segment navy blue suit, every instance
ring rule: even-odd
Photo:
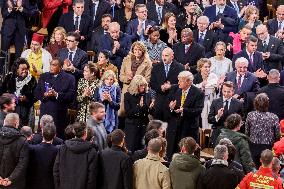
[[[36,189],[40,187],[42,189],[53,189],[55,188],[54,184],[53,173],[53,167],[58,150],[58,148],[54,145],[43,142],[37,145],[31,145],[29,146],[30,150],[30,156],[28,170],[28,179],[27,188],[32,189]]]
[[[77,49],[72,61],[71,61],[74,66],[76,69],[74,73],[68,72],[69,73],[75,76],[76,81],[78,81],[82,76],[83,78],[83,70],[86,63],[87,65],[88,61],[88,57],[86,52],[78,48]],[[69,52],[67,48],[62,48],[64,49],[60,49],[58,53],[58,57],[63,61],[66,59],[68,59]]]
[[[136,19],[134,19],[128,22],[127,29],[126,28],[126,33],[131,36],[132,41],[134,41],[139,40],[140,36],[137,33],[137,29],[139,22],[137,17]],[[153,21],[148,19],[145,22],[145,29],[146,29],[148,25],[153,26],[157,24]],[[144,39],[148,38],[146,37],[148,36],[144,35]]]
[[[280,85],[283,86],[284,86],[284,70],[282,70],[280,74]]]
[[[82,13],[81,18],[79,25],[80,34],[82,37],[83,35],[85,39],[80,41],[79,46],[81,49],[86,50],[87,50],[87,41],[91,40],[91,38],[93,27],[93,23],[92,19],[89,15],[85,14],[83,14]],[[59,26],[63,27],[66,31],[67,32],[73,32],[77,29],[75,29],[74,20],[74,12],[68,12],[60,17],[60,19],[58,25]]]
[[[253,53],[253,62],[254,63],[250,62],[249,56],[246,51],[246,49],[243,50],[233,56],[232,63],[233,63],[233,67],[235,70],[235,62],[238,58],[242,57],[246,58],[249,62],[248,67],[248,71],[253,73],[254,72],[258,70],[259,69],[263,69],[261,70],[267,71],[265,67],[264,68],[263,58],[262,60],[262,55],[261,53],[257,51]]]
[[[203,15],[207,16],[209,19],[210,24],[220,19],[221,17],[221,22],[224,26],[224,30],[218,29],[216,31],[220,40],[225,40],[230,32],[232,32],[237,33],[238,29],[239,19],[236,10],[226,5],[224,10],[222,16],[217,16],[216,9],[216,5],[211,5],[213,6],[206,7],[204,11]]]
[[[120,32],[119,37],[120,48],[117,50],[115,54],[111,53],[110,59],[113,64],[120,70],[121,65],[123,60],[123,58],[127,56],[132,44],[130,36],[124,33]],[[112,52],[114,41],[109,34],[106,34],[101,37],[99,51],[106,50]]]
[[[67,109],[72,102],[74,102],[76,94],[75,79],[72,75],[62,71],[55,77],[49,72],[42,74],[39,79],[38,84],[34,92],[35,98],[41,101],[40,110],[40,116],[47,114],[52,116],[54,120],[57,130],[58,137],[64,139],[64,130],[68,123]],[[44,94],[46,92],[45,87],[46,82],[50,84],[50,85],[58,94],[58,98],[52,97],[45,97]]]
[[[272,19],[269,19],[267,22],[268,33],[271,35],[275,35],[275,34],[278,30],[278,22],[276,18]]]

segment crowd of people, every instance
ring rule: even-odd
[[[284,129],[284,2],[275,1],[276,16],[268,20],[267,2],[263,0],[216,0],[212,1],[188,0],[168,1],[160,0],[110,0],[64,0],[60,1],[10,0],[0,0],[1,12],[3,19],[1,31],[1,52],[4,57],[8,54],[11,44],[15,46],[14,60],[0,59],[0,72],[3,77],[0,84],[0,188],[14,189],[31,189],[35,188],[50,189],[80,188],[127,189],[133,188],[140,189],[186,189],[283,188],[281,162],[284,156],[284,139],[280,137]],[[204,160],[200,155],[203,146],[200,137],[205,130],[210,130],[207,145],[215,150],[213,158]]]

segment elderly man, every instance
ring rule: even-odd
[[[284,25],[284,5],[281,5],[277,7],[276,14],[276,18],[271,19],[267,21],[267,25],[269,34],[272,35],[276,35],[274,36],[282,40],[283,39],[284,39],[283,31]]]
[[[144,158],[136,161],[133,166],[134,168],[134,188],[137,189],[151,188],[152,189],[171,189],[171,182],[169,172],[166,166],[161,163],[159,153],[162,149],[162,140],[158,138],[154,138],[149,141],[148,146],[148,155]]]
[[[40,76],[38,84],[34,92],[36,99],[41,101],[40,110],[40,117],[46,114],[51,115],[53,118],[56,126],[57,132],[57,136],[64,139],[64,128],[68,125],[68,121],[67,110],[70,105],[75,99],[76,90],[75,85],[75,80],[72,75],[67,73],[62,70],[63,63],[60,59],[56,58],[50,63],[50,72],[45,73]]]
[[[217,37],[216,33],[211,30],[208,30],[209,22],[209,18],[206,16],[201,16],[197,19],[197,23],[198,29],[193,31],[193,33],[194,41],[201,45],[205,48],[205,57],[211,58],[214,54],[214,48],[217,41]]]
[[[144,40],[148,37],[146,35],[150,27],[156,24],[155,22],[148,19],[147,18],[148,13],[147,8],[145,4],[137,4],[135,7],[135,13],[137,16],[137,18],[130,21],[128,24],[126,31],[126,33],[130,35],[133,41],[140,40]]]
[[[205,56],[205,50],[203,46],[195,42],[194,41],[193,37],[193,33],[191,29],[190,28],[186,28],[182,30],[181,35],[181,42],[177,43],[173,46],[174,55],[176,60],[184,65],[185,69],[191,71],[193,74],[197,72],[196,70],[197,66],[197,61]]]
[[[109,57],[112,63],[120,70],[121,65],[124,57],[126,57],[131,47],[131,37],[128,35],[120,31],[120,27],[119,23],[115,22],[111,22],[109,25],[109,29],[108,33],[102,36],[100,40],[100,44],[99,51],[106,50],[110,52],[110,57]]]
[[[214,149],[214,160],[213,158],[212,164],[210,168],[206,170],[204,174],[200,176],[197,189],[213,189],[217,188],[228,189],[235,189],[238,183],[238,179],[235,172],[229,168],[228,167],[228,161],[227,163],[228,155],[228,150],[226,146],[224,145],[217,145]]]
[[[269,98],[269,107],[268,111],[276,114],[280,120],[284,119],[284,87],[280,86],[279,82],[280,80],[280,75],[279,71],[275,69],[271,69],[267,77],[269,83],[268,85],[261,88],[258,92],[259,93],[266,93]]]
[[[155,119],[160,119],[158,120],[166,121],[166,117],[167,117],[165,113],[164,108],[168,108],[166,106],[169,92],[172,85],[177,85],[178,81],[177,77],[180,72],[184,70],[184,69],[183,65],[174,60],[174,54],[172,49],[170,48],[165,48],[162,52],[162,62],[153,65],[153,68],[151,73],[150,84],[151,88],[156,92],[155,111],[155,116],[154,114]]]
[[[284,57],[284,46],[282,40],[279,39],[271,35],[269,35],[268,30],[266,25],[261,24],[256,27],[256,34],[257,34],[259,41],[258,39],[257,50],[262,53],[262,57],[264,61],[265,70],[270,71],[268,70],[275,69],[282,70],[282,64],[281,62]]]
[[[0,147],[1,145],[0,152],[0,188],[21,189],[25,189],[26,174],[26,170],[28,162],[29,154],[28,147],[26,142],[26,138],[20,133],[18,129],[19,125],[19,118],[18,114],[14,113],[8,113],[4,121],[4,126],[0,130]]]
[[[175,152],[177,152],[178,147],[177,144],[180,140],[182,138],[190,136],[196,140],[198,140],[199,126],[199,121],[204,104],[204,93],[199,89],[193,85],[193,80],[194,78],[191,72],[187,71],[181,71],[178,76],[178,86],[172,88],[171,90],[169,106],[168,110],[170,110],[170,114],[169,125],[167,129],[166,136],[168,144],[167,150],[167,154],[171,159],[171,155]]]

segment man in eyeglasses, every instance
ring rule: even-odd
[[[80,35],[75,32],[71,32],[67,34],[67,38],[66,41],[67,47],[59,50],[58,56],[63,63],[64,61],[63,70],[75,76],[76,81],[78,81],[82,76],[83,78],[83,71],[84,65],[88,63],[88,58],[87,53],[79,48],[78,49],[78,45],[80,40]]]

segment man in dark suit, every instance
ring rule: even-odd
[[[271,19],[267,21],[268,34],[273,35],[278,38],[282,40],[284,37],[283,33],[284,21],[284,5],[280,5],[277,9],[276,14],[276,18]]]
[[[92,18],[93,22],[93,29],[91,30],[96,30],[96,28],[100,26],[101,22],[102,19],[104,14],[110,14],[111,10],[111,5],[108,1],[102,0],[89,0],[85,1],[85,8],[84,13],[88,15]]]
[[[77,47],[78,44],[80,39],[79,34],[74,32],[67,33],[67,37],[66,41],[67,47],[59,50],[58,56],[63,63],[64,61],[63,70],[75,76],[76,81],[80,80],[78,79],[82,77],[83,77],[83,71],[84,65],[88,63],[88,57],[86,53],[84,51]]]
[[[268,76],[267,76],[269,83],[267,86],[261,88],[258,92],[259,93],[266,93],[269,98],[269,107],[268,111],[276,114],[280,120],[284,119],[284,87],[279,85],[280,78],[280,74],[278,70],[274,69],[271,69],[269,72]]]
[[[264,65],[266,68],[265,70],[269,71],[272,69],[282,70],[282,65],[281,61],[283,60],[284,56],[284,48],[282,40],[279,39],[269,34],[266,26],[261,24],[256,27],[256,33],[258,36],[258,41],[257,50],[262,53],[262,56],[264,61]]]
[[[54,124],[50,124],[48,125],[44,125],[42,133],[43,137],[43,141],[39,144],[35,145],[31,145],[29,146],[30,150],[30,156],[28,168],[28,172],[27,176],[28,176],[27,188],[31,189],[35,189],[41,186],[41,189],[54,189],[53,171],[53,167],[57,153],[58,149],[56,146],[52,145],[52,143],[56,133],[56,128]]]
[[[217,34],[212,31],[207,29],[209,25],[209,21],[208,17],[204,16],[200,16],[197,20],[197,23],[198,29],[193,31],[193,35],[194,39],[195,42],[201,45],[205,48],[205,57],[211,58],[210,57],[214,56],[214,51],[215,45],[217,41]]]
[[[73,4],[73,12],[71,11],[61,16],[58,26],[62,26],[66,31],[67,32],[75,32],[79,34],[80,34],[80,42],[79,47],[84,50],[86,51],[87,49],[87,43],[91,38],[93,27],[92,19],[89,15],[85,14],[83,14],[84,8],[84,0],[76,0]]]
[[[173,14],[177,15],[176,7],[171,3],[168,2],[164,0],[152,0],[154,1],[149,1],[147,4],[147,9],[149,13],[148,14],[148,19],[152,20],[159,25],[161,25],[164,19],[164,15],[168,12],[175,13]]]
[[[27,13],[27,8],[24,3],[26,1],[20,0],[5,0],[3,1],[3,5],[1,8],[1,12],[3,19],[3,21],[1,31],[1,41],[2,41],[1,45],[3,52],[7,52],[10,47],[13,43],[14,41],[15,47],[15,58],[16,58],[20,57],[21,53],[22,53],[25,41],[26,29],[25,21]],[[3,64],[2,66],[0,61],[0,74],[4,65]]]
[[[63,62],[56,58],[50,62],[50,72],[43,73],[40,77],[36,88],[34,92],[35,99],[41,101],[40,110],[40,117],[46,114],[51,115],[53,118],[56,126],[57,132],[57,137],[64,139],[64,130],[68,124],[68,120],[67,111],[68,107],[75,99],[76,94],[75,79],[71,74],[66,73],[62,70]]]
[[[98,27],[93,31],[91,41],[89,43],[89,48],[87,49],[90,49],[96,52],[97,55],[98,53],[98,48],[100,39],[103,35],[108,33],[109,25],[110,24],[112,20],[112,16],[109,14],[104,14],[102,17],[101,22],[101,26]]]
[[[222,88],[222,95],[220,98],[214,99],[210,107],[210,111],[208,117],[208,122],[213,125],[212,126],[213,132],[211,138],[211,140],[214,146],[216,145],[216,140],[220,133],[222,128],[224,128],[224,123],[227,117],[232,114],[237,113],[241,115],[242,117],[243,113],[243,106],[242,102],[235,98],[233,98],[234,92],[234,86],[233,82],[229,81],[223,83]]]
[[[156,97],[154,109],[155,109],[154,118],[159,120],[166,121],[166,114],[165,110],[168,98],[168,93],[169,95],[170,88],[178,83],[178,81],[177,77],[180,72],[184,70],[184,66],[176,61],[174,59],[174,55],[173,50],[169,48],[165,48],[162,53],[162,62],[153,65],[153,68],[151,73],[150,84],[151,89],[153,89],[156,93]]]
[[[247,39],[246,44],[246,48],[238,53],[234,55],[232,60],[234,69],[235,69],[235,63],[238,58],[242,57],[246,58],[249,62],[248,67],[248,71],[253,73],[256,72],[261,72],[265,71],[264,69],[264,65],[262,55],[261,53],[257,51],[257,44],[258,40],[256,37],[252,36],[251,36]]]
[[[241,7],[238,1],[239,0],[227,0],[226,2],[227,6],[228,6],[234,9],[234,11],[235,9],[239,18],[243,16],[240,14],[242,11],[242,14],[245,12],[240,9],[244,7]]]
[[[210,24],[211,24],[209,28],[214,30],[217,34],[219,40],[226,41],[226,40],[230,31],[231,32],[237,33],[238,29],[239,20],[238,17],[236,10],[226,5],[226,0],[216,0],[216,5],[213,5],[205,8],[203,15],[207,16],[209,18]]]
[[[190,71],[194,74],[198,72],[196,70],[197,66],[197,61],[205,56],[205,51],[204,47],[197,43],[193,41],[193,33],[191,29],[187,28],[186,28],[182,30],[181,35],[181,42],[177,43],[173,46],[174,55],[176,60],[184,65],[185,69]]]
[[[280,85],[283,86],[284,86],[284,70],[282,70],[280,74]]]
[[[204,104],[204,93],[199,89],[193,85],[192,86],[194,77],[191,72],[187,71],[181,71],[178,76],[178,88],[172,88],[171,91],[169,106],[170,112],[169,122],[168,120],[169,125],[167,128],[166,136],[168,144],[167,147],[167,153],[168,157],[171,157],[173,153],[174,153],[178,150],[177,145],[181,139],[189,136],[193,138],[197,141],[199,137],[198,133],[199,129],[199,121]]]
[[[131,47],[131,37],[128,35],[120,31],[120,26],[117,22],[113,22],[109,24],[109,33],[102,36],[100,40],[100,42],[99,51],[104,50],[106,50],[110,52],[110,57],[109,57],[112,63],[120,70],[121,65],[124,57],[126,57]]]
[[[147,19],[148,12],[147,9],[146,5],[142,4],[137,4],[135,7],[135,13],[137,16],[137,18],[130,21],[127,26],[126,33],[130,35],[132,40],[132,41],[141,40],[141,41],[147,39],[146,33],[150,27],[156,24],[154,21]]]

